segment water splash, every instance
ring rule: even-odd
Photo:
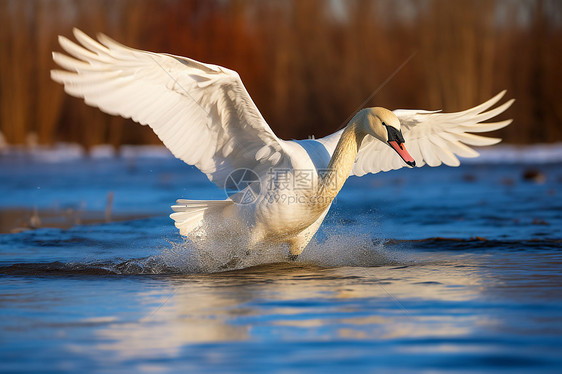
[[[244,240],[232,236],[214,240],[207,238],[196,240],[185,239],[180,242],[170,242],[171,247],[164,250],[160,257],[167,267],[177,269],[183,273],[209,273],[230,270],[234,270],[273,263],[288,262],[288,248],[285,244],[261,246],[250,250]],[[374,239],[370,234],[352,232],[348,229],[335,228],[324,233],[321,239],[314,238],[298,258],[296,263],[319,266],[328,268],[345,266],[360,267],[369,267],[395,264],[401,262],[396,253],[385,248],[384,239]]]
[[[328,234],[320,240],[315,238],[308,246],[295,262],[288,260],[288,247],[284,244],[263,246],[249,250],[245,243],[234,237],[223,241],[183,239],[179,241],[168,241],[169,245],[165,246],[159,254],[141,258],[126,259],[120,258],[108,261],[73,262],[23,263],[0,267],[0,273],[18,275],[35,275],[39,276],[50,275],[138,275],[211,273],[243,269],[267,264],[284,263],[306,266],[310,265],[327,268],[347,266],[356,267],[370,267],[402,263],[395,251],[386,249],[383,240],[374,239],[368,235],[346,234]]]

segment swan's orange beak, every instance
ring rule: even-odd
[[[400,156],[404,161],[407,164],[412,167],[415,167],[415,161],[411,155],[408,152],[404,146],[404,143],[397,140],[390,140],[388,143]]]

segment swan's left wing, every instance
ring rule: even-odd
[[[198,168],[220,187],[224,187],[228,175],[234,170],[240,168],[251,169],[261,176],[271,167],[282,165],[287,162],[284,144],[272,131],[253,102],[236,72],[219,66],[199,62],[188,58],[133,49],[122,45],[103,35],[99,36],[99,43],[75,28],[74,33],[79,45],[63,37],[59,37],[60,44],[70,56],[55,52],[52,58],[65,70],[52,70],[51,75],[54,80],[63,84],[67,93],[84,99],[87,104],[100,108],[104,112],[129,118],[143,125],[149,125],[172,153],[178,158]]]
[[[443,113],[431,111],[413,110],[395,110],[394,112],[400,121],[402,131],[405,141],[404,145],[416,162],[416,166],[420,167],[426,164],[433,167],[443,164],[457,167],[460,163],[457,156],[471,158],[480,155],[469,146],[485,146],[499,143],[501,139],[471,134],[476,133],[493,131],[507,126],[512,120],[489,123],[484,122],[502,113],[515,101],[511,100],[493,109],[489,109],[503,97],[505,90],[483,104],[461,112],[451,113]],[[407,165],[392,148],[371,136],[367,136],[363,141],[352,170],[352,175],[361,176],[368,173],[374,173],[402,168]],[[319,139],[328,149],[333,151],[341,134],[341,130],[325,138]]]

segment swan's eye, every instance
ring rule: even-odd
[[[382,124],[383,126],[387,127],[386,123],[383,121]]]

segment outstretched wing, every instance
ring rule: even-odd
[[[252,169],[260,175],[264,174],[269,168],[287,161],[283,147],[284,141],[279,139],[269,127],[253,102],[236,72],[219,66],[201,63],[187,58],[165,54],[147,52],[126,47],[103,35],[98,35],[99,43],[77,29],[73,32],[80,45],[60,36],[59,43],[70,56],[53,51],[53,60],[66,70],[51,70],[52,79],[63,84],[66,92],[71,95],[82,98],[89,105],[97,107],[107,113],[130,118],[143,125],[149,125],[172,153],[178,158],[197,167],[219,186],[223,188],[228,173],[238,168]]]
[[[504,96],[505,90],[485,103],[465,111],[453,113],[441,113],[437,111],[409,110],[395,110],[394,112],[400,121],[402,131],[405,141],[405,146],[416,162],[416,166],[420,167],[426,164],[433,167],[443,163],[449,166],[458,166],[460,163],[457,156],[471,158],[480,155],[469,146],[485,146],[499,143],[501,139],[481,136],[472,134],[497,130],[510,124],[512,120],[489,123],[484,122],[502,113],[513,103],[513,99],[493,109],[489,109]],[[352,170],[352,175],[361,176],[368,173],[374,173],[402,168],[406,165],[396,152],[386,144],[368,135],[363,141]],[[341,136],[341,130],[333,134],[319,140],[332,152]]]

